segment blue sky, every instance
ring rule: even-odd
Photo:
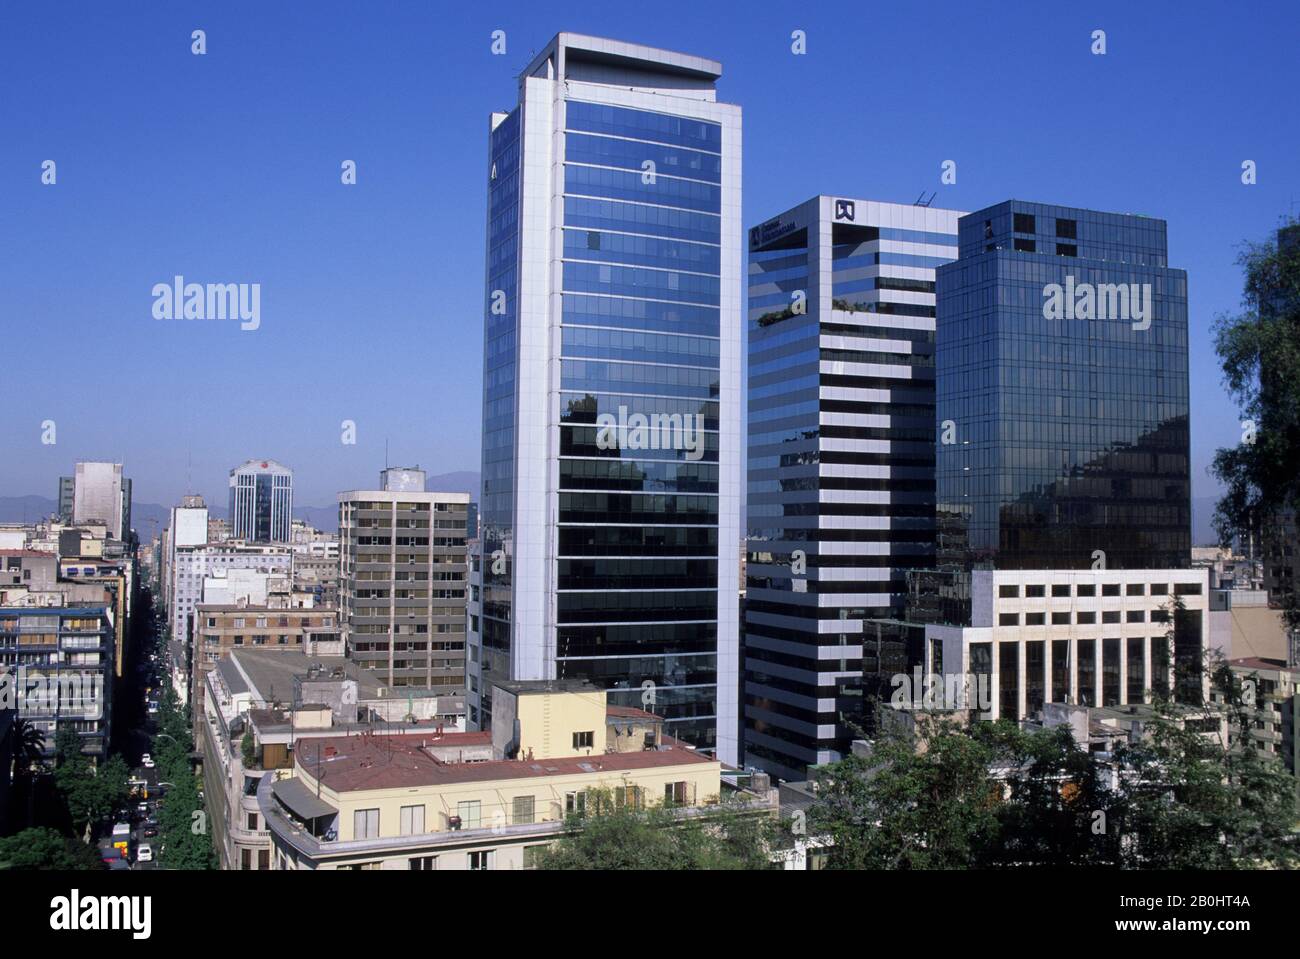
[[[1169,221],[1170,265],[1189,271],[1194,494],[1214,492],[1205,470],[1214,448],[1239,438],[1238,415],[1222,391],[1209,331],[1214,317],[1240,303],[1239,242],[1267,236],[1287,210],[1300,213],[1300,125],[1295,117],[1300,21],[1292,4],[975,3],[499,3],[32,3],[9,0],[0,16],[0,301],[4,324],[4,415],[0,417],[0,495],[51,495],[76,458],[122,459],[140,501],[171,502],[186,491],[187,459],[196,492],[223,494],[227,469],[250,457],[273,457],[295,467],[299,503],[330,504],[337,490],[372,485],[388,439],[391,459],[441,472],[479,467],[485,136],[489,111],[513,107],[518,70],[559,29],[592,33],[705,55],[724,63],[719,97],[745,107],[745,215],[750,226],[819,192],[906,202],[936,190],[935,205],[970,210],[1010,197],[1159,216]],[[154,321],[150,289],[179,273],[193,281],[261,283],[261,329],[243,333],[236,323]],[[940,163],[958,161],[957,185],[940,185]],[[356,160],[358,185],[340,185],[340,163]],[[206,30],[207,55],[191,55],[191,30]],[[1106,30],[1107,55],[1090,54],[1092,30]],[[807,31],[807,55],[790,53],[792,30]],[[339,442],[343,419],[357,422],[357,445]],[[41,185],[41,163],[56,160],[58,184]],[[1245,159],[1258,163],[1258,185],[1240,183]],[[506,30],[507,55],[491,55],[490,35]],[[41,421],[57,423],[57,444],[41,445]]]

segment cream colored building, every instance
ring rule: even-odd
[[[722,799],[721,763],[663,735],[661,719],[641,710],[607,706],[604,691],[583,683],[497,683],[493,691],[492,760],[459,759],[458,738],[469,739],[482,733],[450,733],[426,740],[411,736],[341,736],[297,744],[292,768],[263,776],[257,798],[273,842],[273,869],[528,869],[536,852],[560,835],[567,815],[584,812],[601,797],[642,808],[667,801],[682,808],[682,816],[704,815]],[[757,811],[774,811],[774,803],[767,795],[754,798]]]

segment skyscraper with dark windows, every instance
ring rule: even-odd
[[[820,195],[749,230],[748,536],[743,691],[745,761],[784,779],[805,779],[807,766],[834,761],[848,752],[852,725],[864,722],[864,686],[881,673],[905,672],[902,656],[909,641],[920,657],[924,628],[903,623],[910,571],[934,568],[935,270],[957,257],[957,211]]]
[[[662,715],[668,734],[737,761],[740,352],[741,110],[715,99],[721,65],[704,58],[563,32],[545,47],[519,77],[519,105],[491,117],[489,136],[482,489],[478,554],[472,563],[467,702],[471,725],[487,725],[492,681],[583,678],[610,690],[610,702]]]
[[[272,460],[248,460],[242,465],[231,470],[229,478],[229,519],[232,538],[252,543],[288,543],[291,535],[293,474],[291,469]]]
[[[1180,569],[1190,563],[1190,525],[1187,276],[1168,265],[1166,225],[1163,220],[1010,200],[960,218],[958,259],[937,271],[936,381],[938,566],[941,595],[939,621],[963,625],[969,618],[971,569]]]

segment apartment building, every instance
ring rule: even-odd
[[[295,744],[311,752],[317,739],[376,733],[434,742],[448,733],[464,732],[464,698],[429,695],[426,690],[396,690],[342,656],[319,656],[296,650],[269,648],[234,648],[204,677],[203,717],[196,740],[204,758],[205,796],[212,824],[214,842],[223,870],[269,870],[272,848],[269,831],[257,804],[257,787],[264,773],[292,769]],[[485,747],[472,755],[490,754],[490,740],[484,735]]]
[[[339,612],[347,655],[362,667],[377,672],[389,685],[421,687],[449,695],[465,694],[466,592],[466,520],[469,494],[423,491],[423,473],[415,483],[406,470],[399,489],[343,492],[339,497]],[[399,474],[389,470],[384,481]]]
[[[259,809],[270,829],[276,869],[443,870],[528,869],[538,851],[563,832],[567,815],[582,814],[603,800],[640,807],[664,802],[680,808],[681,816],[705,815],[723,798],[720,762],[666,735],[662,718],[633,708],[609,705],[605,691],[584,682],[504,683],[494,687],[491,731],[450,734],[424,741],[414,736],[357,736],[320,739],[295,746],[292,769],[264,775],[257,788]],[[775,812],[774,797],[753,795],[751,808],[757,815]]]
[[[219,661],[239,649],[271,649],[300,652],[310,656],[341,653],[342,647],[337,611],[333,608],[275,608],[246,604],[224,605],[203,603],[196,608],[191,687],[196,718],[202,708],[206,677]]]
[[[57,732],[64,728],[74,729],[82,740],[82,751],[96,763],[106,758],[111,724],[111,707],[115,653],[115,631],[111,606],[102,605],[29,607],[0,606],[0,669],[5,670],[5,683],[12,686],[18,717],[29,721],[44,734],[44,755],[52,757]]]

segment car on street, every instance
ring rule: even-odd
[[[126,860],[119,857],[105,860],[104,866],[110,871],[130,871],[130,863]]]
[[[160,832],[156,826],[144,826],[141,831],[142,836],[145,838],[156,838]]]
[[[151,845],[147,844],[140,844],[137,850],[136,859],[137,863],[149,862],[153,862],[153,853]]]
[[[155,763],[150,754],[148,753],[142,754],[141,763],[142,768],[151,769],[155,767]]]

